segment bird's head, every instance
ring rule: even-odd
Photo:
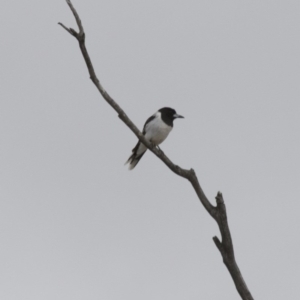
[[[162,108],[158,111],[160,112],[163,119],[168,119],[173,121],[174,120],[178,118],[184,118],[184,117],[176,113],[177,112],[173,109],[168,107],[163,107],[165,108]]]

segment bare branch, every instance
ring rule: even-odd
[[[82,23],[77,12],[72,4],[70,0],[66,0],[66,1],[70,8],[74,16],[78,26],[79,30],[79,35],[84,35],[84,30],[82,24]]]
[[[216,246],[220,252],[223,257],[223,253],[224,251],[223,246],[218,237],[216,235],[214,238],[213,236],[213,241],[214,241]]]
[[[195,172],[193,169],[187,170],[175,165],[162,151],[158,149],[148,141],[122,109],[105,90],[97,77],[89,55],[85,45],[85,35],[82,23],[77,12],[72,4],[70,0],[66,0],[74,16],[78,26],[79,32],[67,27],[61,23],[57,23],[78,40],[81,51],[87,66],[90,78],[108,104],[117,112],[119,117],[144,145],[160,159],[172,171],[176,174],[188,180],[192,185],[200,201],[211,216],[218,223],[222,238],[222,243],[216,236],[213,239],[223,258],[223,261],[230,273],[238,291],[242,299],[247,300],[253,300],[253,298],[245,283],[235,260],[232,241],[227,219],[226,209],[222,194],[219,191],[216,197],[217,206],[213,206],[207,198],[200,185]]]
[[[70,27],[70,29],[66,27],[66,26],[59,22],[58,24],[63,27],[66,31],[70,33],[71,35],[75,36],[77,35],[74,35],[72,30]]]

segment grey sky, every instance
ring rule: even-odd
[[[58,299],[152,300],[181,299],[240,299],[212,239],[214,235],[219,235],[217,226],[205,211],[188,182],[174,175],[150,152],[145,155],[134,171],[129,172],[124,164],[136,142],[135,136],[124,126],[115,113],[103,100],[89,79],[86,67],[75,39],[57,25],[58,21],[75,28],[75,21],[65,1],[3,1],[0,12],[1,46],[0,134],[1,138],[0,205],[0,282],[0,299],[13,300]],[[299,180],[300,176],[299,105],[300,1],[157,1],[73,0],[86,30],[88,48],[98,76],[105,88],[140,128],[151,114],[163,106],[172,106],[186,119],[175,121],[174,129],[161,147],[174,162],[185,168],[193,167],[206,194],[212,202],[218,190],[223,191],[238,264],[255,299],[298,299],[300,294]]]

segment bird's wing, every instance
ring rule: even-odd
[[[145,132],[147,124],[148,124],[157,116],[155,114],[153,115],[147,119],[144,125],[143,132],[141,132],[145,135],[146,132]]]

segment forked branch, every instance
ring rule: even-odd
[[[108,104],[117,112],[119,117],[137,137],[140,141],[162,161],[166,164],[168,168],[176,174],[188,180],[192,185],[199,199],[207,211],[217,223],[221,232],[222,242],[216,236],[213,239],[222,256],[223,261],[230,273],[238,291],[242,299],[247,300],[252,300],[253,298],[245,283],[238,267],[236,263],[234,253],[232,241],[227,219],[226,209],[222,194],[219,191],[216,197],[217,206],[213,206],[207,198],[202,189],[197,178],[196,174],[193,169],[183,169],[173,163],[162,151],[158,149],[149,142],[125,113],[121,107],[114,101],[101,85],[97,77],[93,66],[85,45],[85,35],[82,23],[77,12],[72,4],[70,0],[66,0],[74,16],[78,26],[79,32],[67,27],[61,23],[57,23],[60,25],[69,33],[76,38],[87,66],[90,78]]]

